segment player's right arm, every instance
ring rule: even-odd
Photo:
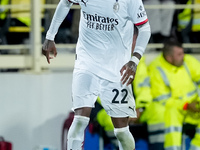
[[[42,54],[47,57],[47,62],[50,63],[50,59],[53,59],[53,57],[50,57],[50,55],[52,52],[55,58],[57,54],[57,52],[54,41],[55,35],[56,35],[61,24],[67,15],[73,3],[72,3],[67,0],[60,0],[57,7],[52,20],[48,32],[47,30],[46,38],[43,44],[42,49]]]

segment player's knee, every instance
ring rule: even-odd
[[[126,127],[120,128],[116,128],[114,129],[114,133],[118,140],[120,141],[124,139],[125,137],[126,139],[126,135],[129,131],[128,126]]]
[[[70,128],[69,132],[71,132],[71,134],[69,133],[70,135],[68,136],[72,136],[72,137],[76,135],[80,135],[80,134],[84,133],[84,131],[88,124],[90,119],[88,117],[80,116],[77,115],[77,117],[75,114],[74,119]]]
[[[133,137],[130,131],[129,132],[129,127],[127,126],[128,127],[120,128],[115,128],[114,131],[115,135],[120,143],[124,150],[131,150],[135,149],[135,142]]]
[[[68,148],[66,149],[73,150],[81,150],[83,145],[84,137],[84,133],[85,129],[87,126],[89,122],[89,118],[87,117],[75,115],[74,119],[71,126],[70,127],[68,134],[68,142],[67,146]]]
[[[77,124],[77,128],[80,128],[82,126],[87,126],[89,122],[90,118],[88,117],[75,115],[74,118],[74,120]]]

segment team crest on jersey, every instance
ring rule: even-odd
[[[118,2],[118,0],[116,0],[116,1],[113,6],[113,10],[116,14],[119,10],[120,6]]]

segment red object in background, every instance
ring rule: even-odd
[[[12,150],[12,143],[7,141],[5,141],[3,137],[0,137],[0,150]]]

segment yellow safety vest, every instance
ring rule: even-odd
[[[179,14],[178,15],[178,30],[180,31],[186,28],[186,27],[189,23],[191,19],[192,15],[192,10],[190,8],[186,8]],[[193,14],[192,29],[190,29],[194,32],[199,32],[200,30],[200,8],[196,8],[193,10]],[[194,0],[194,4],[200,4],[200,0]],[[192,4],[192,0],[188,0],[187,4],[190,5],[188,4]]]
[[[0,10],[0,19],[3,20],[6,18],[6,14],[8,10],[9,9],[4,9]],[[1,0],[1,4],[0,5],[8,5],[9,4],[9,0]]]
[[[191,102],[195,100],[200,100],[198,93],[198,88],[196,87],[200,85],[200,68],[197,66],[200,66],[200,62],[193,57],[189,55],[185,55],[184,58],[184,63],[181,67],[177,67],[172,65],[167,62],[161,54],[161,55],[154,60],[150,67],[150,72],[152,72],[151,81],[153,100],[163,105],[173,106],[178,105],[176,106],[181,112],[186,113],[183,109],[184,104],[187,102]],[[193,112],[191,115],[187,110],[186,120],[185,121],[189,123],[196,124],[197,120]],[[196,115],[199,116],[199,114]]]
[[[11,9],[11,16],[12,18],[16,18],[23,23],[29,27],[31,24],[31,19],[30,12],[31,12],[30,8],[14,8],[16,9]],[[15,5],[19,5],[21,4],[26,5],[30,5],[31,1],[32,0],[11,0],[11,4]],[[45,4],[45,0],[41,0],[41,4]]]
[[[180,67],[177,67],[170,64],[165,60],[162,53],[149,65],[150,82],[153,99],[152,105],[150,104],[148,113],[146,113],[146,117],[148,117],[149,132],[154,131],[154,132],[159,131],[159,127],[161,130],[165,130],[165,137],[165,142],[169,142],[166,146],[169,146],[170,141],[173,139],[169,139],[166,135],[171,135],[172,131],[176,131],[175,134],[177,134],[177,138],[175,138],[176,143],[182,143],[178,141],[180,139],[182,128],[182,123],[185,121],[184,118],[188,111],[183,111],[183,107],[186,102],[190,102],[194,100],[199,100],[197,89],[197,84],[199,84],[200,78],[200,68],[197,66],[200,66],[200,62],[191,56],[189,55],[185,55],[184,60],[184,65]],[[166,117],[165,112],[169,109],[164,108],[175,108],[178,112],[182,112],[180,117],[172,122],[178,126],[174,126],[173,124],[166,126]],[[187,120],[187,123],[196,124],[199,120],[190,115],[186,116]],[[154,137],[150,138],[150,141],[154,142]],[[157,140],[158,138],[162,139],[162,136],[157,135]],[[163,128],[162,122],[165,123],[165,128]],[[179,144],[175,146],[180,146]]]

